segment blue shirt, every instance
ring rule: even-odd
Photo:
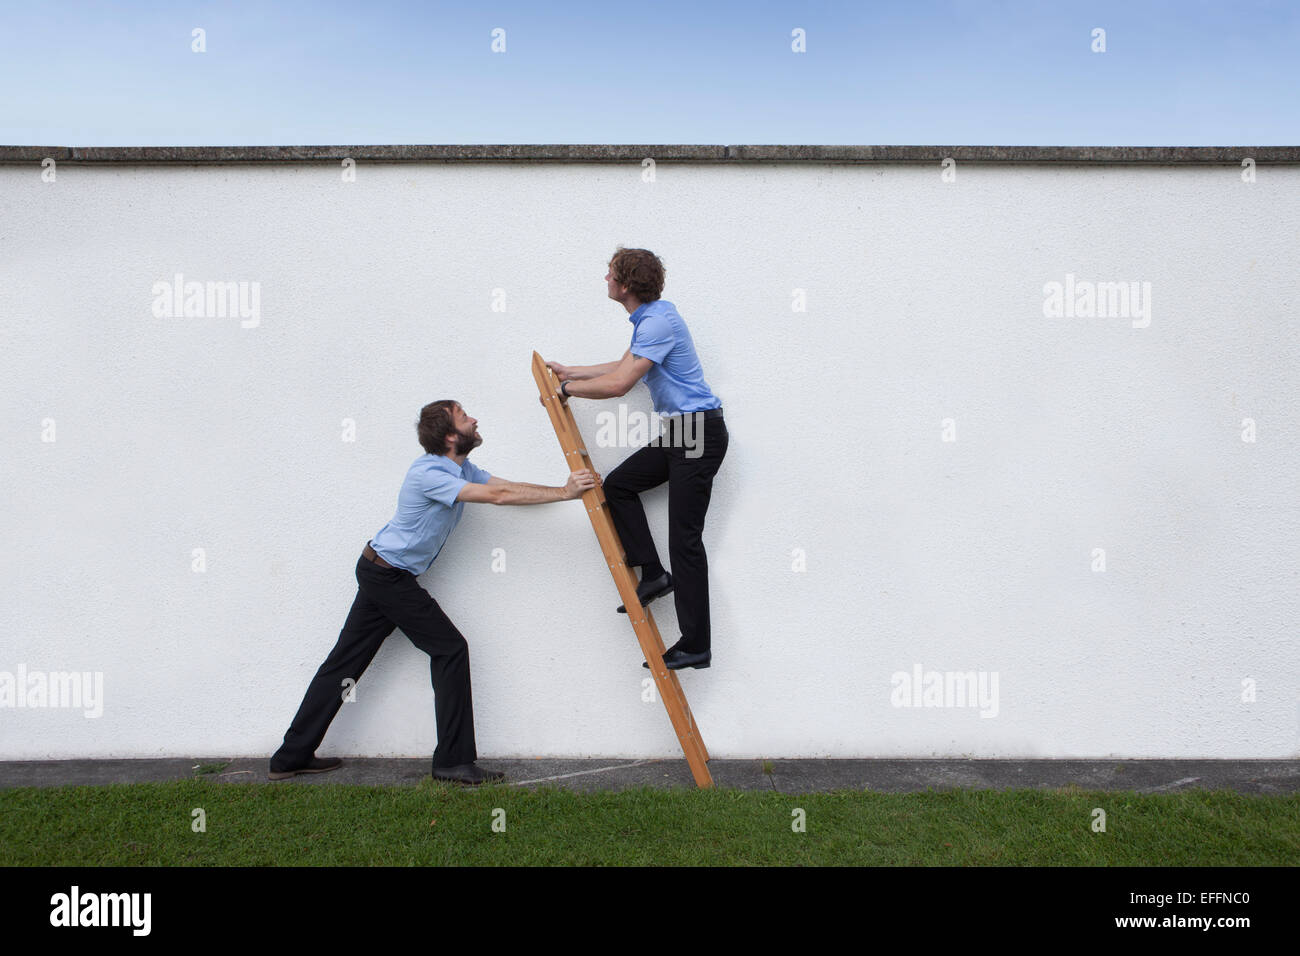
[[[643,377],[650,391],[656,412],[672,414],[718,408],[721,404],[704,379],[701,366],[688,329],[672,303],[660,298],[642,305],[628,316],[634,327],[630,349],[633,355],[648,358],[655,363]]]
[[[391,564],[417,575],[421,574],[431,566],[451,532],[461,519],[465,503],[455,500],[461,489],[468,483],[484,484],[491,478],[490,473],[476,466],[467,459],[460,465],[448,457],[425,454],[414,461],[408,470],[399,494],[397,513],[371,540],[374,551]]]

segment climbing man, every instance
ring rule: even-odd
[[[644,379],[665,428],[660,436],[628,457],[603,480],[604,493],[629,566],[642,568],[637,595],[643,606],[662,595],[673,591],[681,636],[662,658],[669,669],[710,667],[711,639],[707,556],[701,539],[714,479],[730,443],[720,400],[707,385],[688,328],[673,304],[661,298],[666,275],[661,259],[649,250],[619,247],[610,261],[606,278],[608,297],[625,307],[633,327],[631,345],[620,360],[601,365],[568,367],[557,362],[546,363],[561,378],[560,401],[571,397],[602,399],[622,396]],[[666,481],[669,485],[669,551],[671,574],[661,566],[639,494]]]

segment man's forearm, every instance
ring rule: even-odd
[[[500,498],[497,503],[504,505],[527,505],[569,500],[567,489],[562,487],[545,486],[520,482],[506,482],[500,486]]]
[[[611,362],[598,365],[569,367],[569,379],[578,381],[590,379],[606,374],[619,366],[620,362]]]
[[[623,396],[627,392],[618,377],[610,372],[588,380],[576,381],[571,380],[566,388],[567,396],[591,399],[603,399]]]

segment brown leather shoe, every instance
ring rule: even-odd
[[[300,767],[281,771],[270,770],[268,774],[269,779],[274,780],[284,779],[303,773],[318,773],[330,771],[339,768],[343,763],[340,758],[323,758],[313,757],[308,763]]]
[[[486,770],[473,763],[449,767],[432,767],[432,775],[434,779],[474,786],[487,782],[494,782],[502,780],[506,777],[505,772]]]

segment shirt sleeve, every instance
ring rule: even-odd
[[[469,482],[462,478],[434,468],[426,474],[422,491],[425,496],[450,508],[454,506],[461,489]]]
[[[470,465],[471,475],[471,479],[473,483],[486,484],[492,477],[491,473],[479,467],[467,459],[466,463]]]
[[[651,315],[643,318],[635,328],[630,348],[631,354],[647,358],[659,365],[666,358],[675,343],[672,324],[667,315]]]

